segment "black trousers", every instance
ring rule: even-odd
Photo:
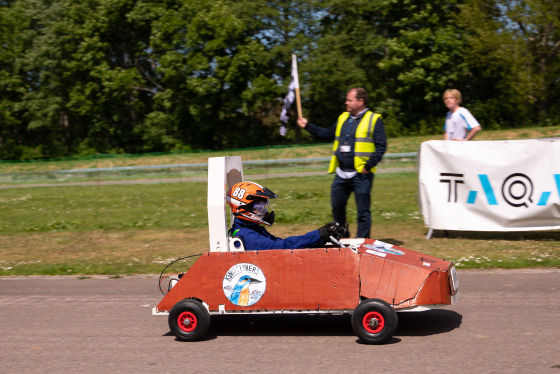
[[[357,238],[369,238],[370,234],[371,220],[371,214],[370,210],[371,202],[371,192],[373,184],[374,174],[372,173],[364,174],[358,173],[350,179],[344,179],[336,175],[332,184],[331,191],[331,203],[334,220],[342,224],[346,223],[346,206],[351,193],[354,192],[358,213],[357,222],[358,220]]]

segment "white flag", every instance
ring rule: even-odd
[[[292,67],[291,76],[292,78],[289,87],[287,96],[283,99],[283,107],[280,116],[281,125],[280,130],[280,135],[285,136],[287,130],[286,126],[289,118],[288,113],[293,102],[296,97],[296,90],[300,91],[299,90],[299,86],[297,64],[297,60],[295,55],[292,55]]]

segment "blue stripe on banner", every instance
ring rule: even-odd
[[[487,198],[489,206],[490,205],[498,205],[497,201],[495,197],[494,192],[491,186],[487,175],[485,174],[479,174],[479,178]]]
[[[545,206],[551,193],[552,192],[543,192],[539,201],[537,205],[540,206]]]
[[[477,192],[478,191],[470,191],[468,197],[467,203],[470,204],[474,204],[476,200]]]
[[[555,179],[556,183],[559,196],[560,198],[560,174],[554,174]]]

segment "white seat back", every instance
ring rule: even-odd
[[[230,245],[227,232],[229,227],[227,218],[226,207],[226,195],[227,191],[231,186],[244,180],[241,159],[238,155],[228,157],[213,157],[208,159],[208,194],[207,201],[210,250],[210,252],[220,252],[244,250],[242,243],[240,247],[237,245]],[[230,210],[230,225],[233,220],[233,216]]]

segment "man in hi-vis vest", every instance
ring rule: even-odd
[[[368,96],[366,90],[362,88],[351,88],[347,94],[345,103],[347,111],[340,115],[336,124],[328,129],[310,123],[304,118],[298,118],[297,122],[300,127],[321,138],[334,139],[331,161],[329,168],[329,173],[336,173],[331,190],[331,202],[334,220],[342,224],[346,224],[346,207],[349,196],[354,192],[358,213],[358,225],[356,238],[370,238],[371,218],[370,208],[371,202],[371,192],[376,166],[381,160],[387,148],[386,136],[381,115],[368,110]]]

